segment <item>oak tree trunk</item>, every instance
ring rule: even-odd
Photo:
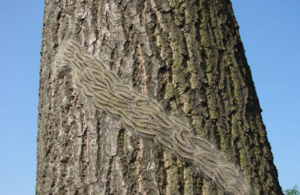
[[[261,115],[261,110],[248,64],[238,30],[230,0],[45,0],[45,6],[41,61],[39,98],[37,172],[36,195],[70,194],[74,195],[99,194],[131,194],[205,195],[224,194],[223,190],[200,173],[195,164],[184,160],[172,154],[153,139],[148,139],[140,136],[123,124],[121,119],[112,115],[104,109],[98,109],[92,100],[73,85],[74,75],[70,68],[66,68],[54,75],[54,62],[60,51],[61,46],[68,40],[76,41],[89,55],[98,60],[109,70],[119,77],[123,84],[159,103],[166,114],[180,119],[193,131],[194,135],[207,140],[218,150],[222,152],[226,160],[240,168],[245,182],[251,186],[254,195],[279,195],[283,194],[279,184],[277,172]]]

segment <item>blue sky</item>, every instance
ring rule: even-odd
[[[283,189],[290,189],[295,185],[300,185],[300,100],[300,34],[300,0],[289,0],[285,1],[275,0],[269,1],[253,0],[249,1],[239,0],[232,0],[235,15],[240,26],[240,32],[250,67],[262,109],[263,120],[267,128],[268,138],[271,145],[274,156],[274,161],[279,173],[279,180]]]
[[[271,144],[276,166],[278,170],[280,182],[283,189],[291,189],[295,184],[300,185],[300,157],[299,153],[300,149],[300,81],[299,77],[300,69],[299,59],[300,55],[300,0],[290,0],[284,1],[278,0],[267,1],[255,0],[248,1],[240,0],[232,0],[236,17],[240,26],[240,32],[245,49],[247,58],[251,69],[263,112],[263,119],[266,126],[269,140]],[[0,14],[0,22],[1,26],[0,37],[0,150],[0,195],[32,195],[35,191],[36,159],[37,115],[40,54],[42,25],[44,1],[29,0],[25,1],[17,0],[1,1]]]

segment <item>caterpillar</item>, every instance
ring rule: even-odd
[[[163,148],[174,154],[180,158],[195,165],[200,172],[209,180],[213,181],[218,186],[227,194],[237,195],[241,194],[246,195],[251,195],[251,190],[248,184],[244,181],[241,173],[235,165],[227,161],[221,153],[215,149],[213,145],[206,140],[193,135],[192,129],[185,124],[178,118],[166,114],[159,103],[145,95],[140,94],[127,85],[123,84],[121,79],[113,72],[106,69],[102,63],[85,53],[77,43],[69,40],[61,49],[58,56],[55,60],[55,70],[59,71],[61,66],[67,66],[71,68],[73,75],[73,79],[80,92],[92,100],[96,108],[101,109],[111,114],[120,118],[124,126],[135,133],[139,136],[145,138],[152,139],[157,143],[161,144]]]

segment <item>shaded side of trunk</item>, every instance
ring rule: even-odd
[[[72,39],[81,44],[82,47],[120,77],[122,81],[140,93],[145,94],[160,103],[168,114],[180,118],[191,127],[198,136],[210,140],[226,157],[229,161],[241,167],[246,182],[251,185],[255,194],[282,194],[276,168],[273,163],[273,158],[262,120],[260,107],[239,34],[237,22],[234,17],[230,1],[226,0],[177,0],[108,0],[45,0],[45,7],[40,78],[38,137],[38,158],[36,194],[187,194],[224,194],[215,184],[205,180],[192,164],[182,161],[171,155],[152,140],[141,138],[123,126],[119,118],[113,117],[104,111],[96,109],[91,100],[83,95],[73,86],[71,70],[67,68],[54,79],[53,70],[54,57],[65,40]]]

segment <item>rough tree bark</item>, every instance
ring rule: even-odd
[[[91,99],[83,95],[73,84],[72,72],[68,67],[55,76],[53,72],[53,63],[61,45],[67,40],[74,40],[92,56],[121,78],[122,82],[137,92],[146,95],[160,104],[168,115],[178,117],[193,130],[195,135],[207,139],[221,151],[229,162],[236,164],[242,171],[245,181],[250,185],[255,195],[283,194],[279,184],[277,172],[261,115],[261,110],[237,26],[230,0],[45,0],[45,6],[41,61],[39,99],[37,171],[36,194],[40,195],[53,194],[183,194],[188,195],[192,194],[211,195],[224,193],[215,184],[203,178],[193,163],[183,161],[170,153],[153,140],[143,138],[124,126],[120,118],[112,116],[104,110],[97,109]]]

